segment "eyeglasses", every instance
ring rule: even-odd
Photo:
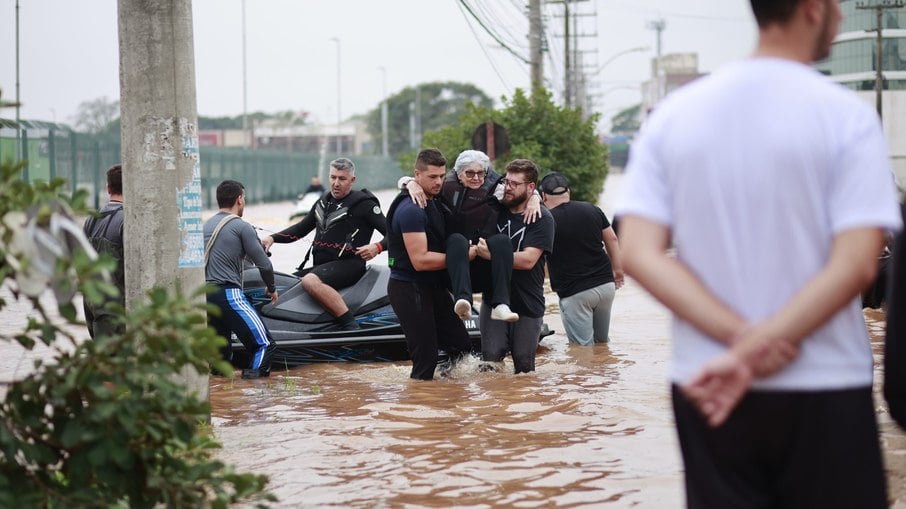
[[[484,178],[485,176],[485,172],[483,171],[464,171],[463,173],[467,179],[468,178],[472,179],[475,178]]]
[[[504,179],[503,182],[506,188],[518,188],[519,186],[527,184],[527,182],[518,182],[508,179]]]

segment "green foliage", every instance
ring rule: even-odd
[[[480,124],[491,121],[506,127],[511,145],[509,153],[497,155],[496,169],[502,174],[507,161],[519,158],[531,159],[540,167],[542,176],[550,171],[562,172],[570,181],[572,198],[596,203],[608,171],[606,147],[599,141],[594,129],[598,115],[583,119],[581,110],[554,105],[550,92],[537,87],[531,96],[526,96],[522,89],[517,89],[513,97],[505,103],[504,108],[500,110],[469,105],[459,121],[442,129],[424,134],[423,147],[437,147],[446,155],[451,164],[462,150],[471,149],[471,135]]]
[[[33,374],[13,383],[0,406],[0,507],[226,507],[239,502],[259,502],[258,508],[273,497],[263,492],[267,477],[238,473],[213,457],[219,445],[210,435],[208,403],[187,391],[178,376],[186,370],[208,371],[211,365],[227,373],[231,370],[218,356],[223,341],[206,323],[205,307],[198,304],[199,292],[186,297],[180,289],[169,292],[158,288],[149,292],[146,301],[133,306],[123,319],[127,330],[121,337],[106,336],[80,342],[66,328],[77,323],[73,295],[76,289],[97,300],[116,289],[98,277],[104,268],[110,268],[110,259],[93,260],[87,251],[74,249],[70,256],[57,257],[52,274],[27,271],[34,266],[17,251],[23,232],[12,219],[29,210],[30,227],[52,234],[68,213],[86,214],[83,195],[68,200],[62,193],[63,182],[27,184],[18,178],[22,165],[3,164],[0,186],[0,235],[0,277],[18,299],[29,299],[36,311],[23,331],[0,339],[17,341],[28,349],[40,341],[55,348],[51,362],[35,361]],[[38,281],[42,273],[57,296],[57,306],[65,324],[47,313],[33,287],[27,292],[21,281],[30,274]],[[0,300],[0,310],[9,304]]]
[[[478,88],[471,84],[452,82],[432,82],[418,85],[418,94],[415,87],[408,87],[387,98],[388,106],[388,148],[392,157],[408,156],[410,150],[410,104],[414,104],[417,95],[420,101],[421,127],[423,132],[434,130],[457,122],[469,107],[477,105],[488,108],[492,106],[493,100]],[[376,149],[380,150],[382,137],[381,114],[381,106],[380,104],[366,115],[368,133],[374,138]],[[407,158],[403,168],[411,169],[414,163],[414,154],[410,162]]]

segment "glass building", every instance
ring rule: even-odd
[[[816,68],[848,88],[855,90],[874,90],[876,78],[876,61],[877,33],[875,29],[877,22],[876,9],[856,9],[860,5],[874,5],[881,0],[840,0],[844,18],[833,45],[830,57],[816,64]],[[906,90],[906,8],[889,8],[882,11],[881,69],[883,73],[883,90]]]

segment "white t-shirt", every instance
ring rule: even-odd
[[[826,264],[835,234],[856,227],[881,227],[896,231],[901,225],[893,175],[878,116],[868,104],[808,66],[784,59],[756,58],[734,63],[673,93],[658,106],[633,146],[622,193],[616,208],[617,215],[637,215],[670,227],[678,258],[687,265],[716,296],[750,321],[759,321],[775,313]],[[864,387],[872,383],[872,355],[858,297],[804,342],[799,357],[780,373],[755,383],[755,389],[813,390]],[[673,325],[674,342],[672,380],[682,382],[694,375],[703,363],[724,351],[726,347],[678,318]]]

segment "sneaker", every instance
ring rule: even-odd
[[[472,314],[472,305],[468,300],[464,299],[460,299],[456,301],[454,307],[454,311],[457,316],[462,320],[467,320],[471,318]]]
[[[437,364],[437,368],[438,376],[441,378],[450,378],[455,365],[452,361],[448,361],[446,362]]]
[[[269,377],[270,372],[265,370],[257,369],[243,369],[241,373],[241,379],[255,379]]]
[[[507,304],[499,304],[495,306],[491,312],[490,317],[492,320],[496,320],[510,322],[514,322],[519,319],[519,315],[516,313],[511,311]]]
[[[478,365],[479,372],[501,372],[501,369],[498,363],[483,362]]]

